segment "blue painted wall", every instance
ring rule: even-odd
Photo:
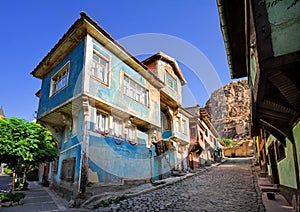
[[[76,135],[72,135],[72,128],[69,129],[68,134],[68,138],[65,142],[65,135],[63,131],[61,134],[61,141],[62,139],[61,151],[65,150],[81,142],[83,138],[83,133],[84,121],[84,117],[83,110],[81,109],[78,114],[78,128],[77,133]],[[74,156],[76,156],[75,154]]]
[[[84,54],[84,45],[85,43],[83,39],[53,70],[43,79],[41,88],[41,92],[38,111],[38,117],[61,104],[67,100],[71,99],[74,96],[80,93],[82,88],[82,80],[80,76],[83,68]],[[54,95],[50,97],[51,81],[52,78],[68,61],[70,61],[70,69],[69,73],[68,86]]]
[[[154,124],[157,126],[160,126],[160,112],[159,91],[156,89],[140,74],[106,49],[103,46],[93,39],[92,41],[93,49],[95,50],[110,60],[110,69],[109,86],[103,84],[92,78],[89,79],[88,93],[96,98],[99,98],[113,106],[123,110],[124,111],[135,115],[144,120]],[[144,105],[139,103],[123,94],[123,78],[124,74],[126,75],[140,85],[149,90],[148,97],[148,105]],[[90,73],[88,69],[86,73]],[[88,64],[91,62],[87,62]]]
[[[123,141],[119,139],[114,138],[109,136],[103,136],[94,134],[89,136],[89,169],[98,175],[98,182],[104,182],[119,181],[122,179],[145,179],[150,178],[150,159],[149,150],[146,146],[146,139],[139,137],[137,145],[132,145],[126,141]]]
[[[74,178],[74,184],[77,184],[79,179],[80,168],[81,150],[81,145],[77,145],[77,146],[71,149],[70,150],[60,154],[59,159],[58,167],[57,171],[54,175],[53,181],[57,183],[61,182],[60,176],[62,165],[62,161],[69,158],[76,157],[75,171]]]
[[[162,133],[162,138],[165,139],[170,138],[172,135],[172,131],[165,131],[163,132]]]
[[[166,152],[162,155],[153,157],[151,158],[152,170],[152,179],[155,180],[159,180],[159,175],[168,175],[170,172],[175,166],[175,158],[174,149],[170,149],[170,150]]]

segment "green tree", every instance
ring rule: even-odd
[[[224,143],[225,147],[233,147],[234,145],[234,144],[233,140],[225,138],[222,138],[222,142]]]
[[[14,181],[16,174],[24,173],[26,177],[27,172],[37,167],[41,164],[45,162],[49,162],[55,160],[58,153],[57,145],[52,139],[51,133],[45,128],[39,124],[27,121],[23,119],[13,118],[8,119],[4,119],[0,120],[0,163],[5,163],[7,167],[13,171],[12,190],[14,192]]]

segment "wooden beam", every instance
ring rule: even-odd
[[[296,110],[296,111],[300,111],[300,91],[292,81],[281,72],[277,72],[270,76],[269,75],[269,79],[272,83],[282,94],[286,99],[288,103],[292,105]]]

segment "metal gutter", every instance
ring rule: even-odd
[[[224,41],[227,57],[229,67],[232,80],[234,77],[233,70],[233,66],[231,50],[229,38],[227,29],[225,13],[223,2],[223,0],[217,0],[217,4],[219,13],[220,21],[220,25]]]

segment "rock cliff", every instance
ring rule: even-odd
[[[212,93],[210,98],[206,104],[206,108],[212,120],[210,120],[218,132],[221,138],[233,139],[236,143],[244,140],[249,140],[250,138],[249,129],[250,131],[250,102],[248,82],[244,80],[232,82],[217,90]]]

